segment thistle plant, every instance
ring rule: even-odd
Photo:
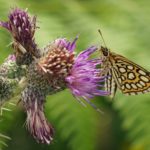
[[[11,77],[10,74],[16,74],[13,76],[13,80],[17,80],[17,84],[21,87],[21,101],[23,104],[24,109],[27,114],[27,118],[26,123],[28,129],[35,139],[39,142],[43,143],[50,144],[53,138],[54,133],[54,129],[50,123],[47,120],[44,114],[44,104],[46,101],[46,96],[53,94],[68,88],[76,99],[81,102],[81,98],[85,100],[90,103],[90,99],[96,96],[104,96],[109,94],[101,89],[105,76],[99,76],[101,69],[97,67],[101,64],[101,60],[97,58],[90,59],[90,55],[91,55],[98,49],[94,46],[90,47],[83,51],[76,56],[75,53],[77,37],[72,41],[70,41],[65,38],[59,38],[51,42],[46,46],[42,49],[38,48],[36,42],[35,44],[34,35],[36,28],[36,17],[31,18],[26,11],[16,8],[10,13],[8,22],[0,22],[0,25],[5,28],[11,33],[13,40],[14,55],[15,59],[14,59],[17,69],[15,69],[10,73],[11,68],[7,63],[1,66],[0,69],[2,73],[1,76],[3,79],[3,74],[6,74],[4,82],[2,82],[1,86],[4,91],[7,89],[5,85]],[[23,78],[25,78],[25,82],[24,87],[20,84]],[[6,96],[2,96],[7,100],[7,93]],[[21,73],[23,70],[25,73]]]

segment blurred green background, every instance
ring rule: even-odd
[[[3,112],[3,115],[0,120],[0,132],[12,138],[11,140],[6,140],[7,146],[2,146],[2,149],[7,150],[81,150],[150,150],[150,94],[134,96],[124,96],[118,91],[114,100],[111,102],[109,98],[99,97],[93,100],[96,105],[104,111],[104,114],[99,114],[92,108],[89,105],[85,108],[79,104],[73,97],[68,90],[64,91],[51,96],[47,97],[47,102],[45,106],[45,112],[48,119],[53,125],[55,129],[55,135],[53,143],[49,146],[36,143],[24,126],[26,115],[20,107],[10,106],[12,111],[13,112]],[[14,0],[8,1],[4,0],[0,0],[0,20],[7,20],[7,16],[11,8],[18,7],[23,9],[27,8],[31,15],[37,15],[38,19],[38,26],[41,28],[36,31],[36,42],[42,47],[49,42],[59,37],[66,37],[69,39],[73,39],[77,34],[81,34],[77,44],[78,51],[85,49],[91,45],[100,45],[102,41],[97,31],[100,28],[108,47],[112,49],[115,52],[125,56],[144,67],[150,70],[150,66],[149,62],[150,56],[150,2],[149,0],[98,0]],[[7,31],[3,29],[0,29],[0,63],[13,51],[9,45],[11,38]]]

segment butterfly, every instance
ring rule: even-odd
[[[101,46],[100,51],[102,55],[101,57],[102,61],[102,66],[101,66],[103,70],[102,73],[102,75],[106,76],[105,81],[105,90],[109,92],[110,93],[110,97],[114,97],[118,87],[118,89],[120,89],[123,94],[131,95],[135,95],[145,93],[150,92],[150,72],[145,69],[142,67],[123,56],[110,51],[108,48]]]

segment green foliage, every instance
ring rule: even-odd
[[[122,97],[118,96],[117,99],[114,104],[114,107],[119,110],[119,115],[122,119],[123,117],[122,124],[123,128],[126,132],[126,137],[129,143],[130,142],[131,144],[131,148],[136,149],[149,150],[150,144],[149,140],[150,138],[150,128],[149,126],[150,118],[148,114],[149,114],[149,107],[150,103],[149,99],[149,95],[143,96],[140,95],[140,96],[133,97],[135,96],[129,97]]]
[[[98,118],[97,112],[96,112],[89,107],[85,108],[79,104],[78,103],[73,97],[72,99],[72,95],[68,94],[70,92],[66,91],[53,96],[50,96],[47,102],[47,108],[48,116],[54,121],[53,124],[54,125],[56,129],[56,133],[58,133],[59,134],[62,141],[67,141],[67,145],[68,149],[71,149],[76,150],[74,149],[82,150],[86,149],[91,150],[95,149],[96,140],[95,142],[97,128]]]
[[[98,98],[93,101],[106,113],[102,114],[99,114],[89,106],[85,108],[76,101],[67,90],[48,97],[45,105],[46,109],[45,111],[48,118],[55,128],[55,135],[54,142],[49,146],[43,145],[36,143],[26,130],[24,125],[25,119],[25,115],[22,109],[17,106],[13,107],[11,112],[4,112],[0,127],[0,132],[12,138],[11,140],[7,140],[8,147],[3,147],[3,149],[12,150],[30,150],[34,149],[41,150],[50,150],[48,149],[57,150],[61,149],[70,150],[111,150],[149,150],[150,146],[150,125],[149,127],[150,119],[149,115],[150,111],[149,107],[150,103],[149,94],[128,97],[118,93],[114,100],[110,103],[109,98]],[[129,1],[97,0],[89,1],[91,0],[68,0],[64,1],[48,0],[42,1],[38,0],[26,1],[19,1],[15,0],[9,1],[0,0],[1,4],[0,8],[1,12],[0,19],[5,19],[10,9],[15,6],[28,9],[31,14],[36,14],[38,18],[40,29],[37,29],[36,40],[41,48],[50,41],[58,37],[65,37],[73,39],[77,34],[81,34],[77,45],[77,49],[80,50],[84,49],[91,45],[95,44],[100,45],[102,41],[97,31],[100,28],[108,46],[115,52],[125,56],[144,67],[150,70],[149,62],[150,50],[149,38],[150,34],[149,21],[150,8],[149,10],[150,1],[146,0]],[[6,47],[11,41],[9,34],[1,28],[0,33],[0,62],[2,62],[11,51],[11,47]]]

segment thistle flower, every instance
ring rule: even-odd
[[[90,55],[96,51],[97,49],[97,48],[93,46],[82,52],[77,56],[71,69],[68,76],[67,75],[65,79],[67,83],[67,86],[71,91],[74,96],[79,100],[80,98],[81,97],[89,103],[90,103],[89,99],[93,98],[95,96],[103,96],[108,94],[106,91],[100,90],[100,87],[103,87],[104,78],[106,77],[99,76],[101,70],[97,68],[97,65],[101,64],[101,60],[99,59],[89,59]],[[92,105],[92,106],[96,107],[93,105]]]
[[[77,38],[72,42],[70,42],[65,39],[58,39],[46,46],[43,51],[42,57],[30,65],[29,68],[28,78],[31,86],[32,83],[32,86],[37,87],[47,94],[52,94],[65,88],[66,88],[66,83],[65,78],[68,74],[74,62],[74,54],[73,50],[75,47],[75,42],[77,39]]]
[[[48,45],[44,50],[43,57],[42,56],[36,65],[36,70],[39,72],[37,73],[42,75],[46,78],[49,85],[53,90],[59,88],[57,89],[69,88],[74,96],[77,97],[81,97],[87,100],[99,95],[107,95],[108,93],[102,90],[100,90],[101,84],[104,80],[104,77],[99,76],[101,70],[96,67],[101,63],[101,59],[89,59],[90,55],[96,51],[98,49],[95,47],[91,47],[86,50],[82,52],[76,57],[75,56],[74,50],[76,46],[75,45],[77,38],[71,43],[65,39],[58,39]],[[42,78],[40,77],[38,81]],[[31,70],[33,71],[33,67]],[[35,79],[35,74],[34,77]],[[36,81],[37,83],[37,78]]]
[[[17,61],[17,64],[21,65],[23,64],[27,64],[27,65],[31,63],[33,59],[33,56],[37,58],[40,55],[34,40],[34,35],[36,28],[36,18],[35,16],[31,18],[26,11],[16,8],[17,9],[13,9],[9,16],[9,20],[6,22],[0,22],[0,26],[1,26],[7,29],[11,34],[13,38],[13,48],[15,49],[15,53]]]
[[[33,88],[29,86],[23,91],[22,96],[23,103],[27,113],[27,119],[26,121],[27,127],[30,132],[37,141],[42,143],[49,144],[52,140],[53,139],[52,137],[54,132],[53,128],[48,122],[45,117],[43,110],[43,106],[45,101],[45,95],[41,93],[42,92],[37,89]]]

